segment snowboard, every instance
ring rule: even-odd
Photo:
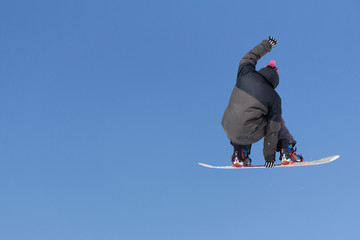
[[[337,155],[333,155],[333,156],[326,157],[318,160],[309,161],[305,161],[297,163],[291,163],[287,165],[279,164],[277,164],[273,167],[293,167],[308,166],[324,164],[329,163],[339,158],[341,156]],[[261,168],[265,168],[265,166],[263,165],[241,166],[243,167],[224,166],[215,166],[207,164],[201,163],[197,163],[200,165],[208,168],[223,169],[250,169]]]

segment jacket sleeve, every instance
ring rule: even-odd
[[[256,66],[258,60],[262,57],[267,53],[271,51],[272,47],[268,40],[263,40],[262,42],[255,47],[242,58],[239,65],[238,76],[241,71],[243,67],[250,64],[251,65],[254,67]]]
[[[268,120],[264,142],[263,154],[264,154],[265,161],[275,161],[275,156],[277,148],[278,139],[279,131],[280,131],[282,118],[281,113],[281,100],[279,96],[272,104],[270,108],[268,116]]]

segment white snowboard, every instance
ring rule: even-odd
[[[319,160],[299,162],[300,163],[292,163],[287,165],[277,164],[276,163],[275,167],[294,167],[303,166],[318,165],[332,162],[340,157],[339,155],[335,155],[327,157],[326,157]],[[244,167],[223,166],[214,166],[207,164],[202,163],[198,163],[199,165],[210,168],[223,169],[246,169],[261,168],[265,168],[264,165],[242,166]]]

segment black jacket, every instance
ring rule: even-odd
[[[269,67],[265,67],[258,71],[254,70],[258,60],[267,53],[271,51],[271,44],[266,40],[264,40],[241,59],[239,66],[236,85],[231,95],[229,103],[225,111],[222,121],[222,125],[228,138],[234,143],[240,145],[246,145],[254,143],[258,141],[264,137],[264,147],[263,151],[266,161],[275,161],[275,156],[278,139],[278,135],[281,125],[282,116],[281,115],[281,99],[275,90],[279,82],[279,76],[275,69]]]

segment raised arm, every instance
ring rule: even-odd
[[[242,58],[240,62],[240,65],[244,63],[250,63],[255,66],[256,65],[258,60],[262,57],[268,52],[270,52],[273,47],[277,44],[277,40],[275,38],[271,37],[270,36],[268,40],[264,40],[259,44],[255,47]]]

